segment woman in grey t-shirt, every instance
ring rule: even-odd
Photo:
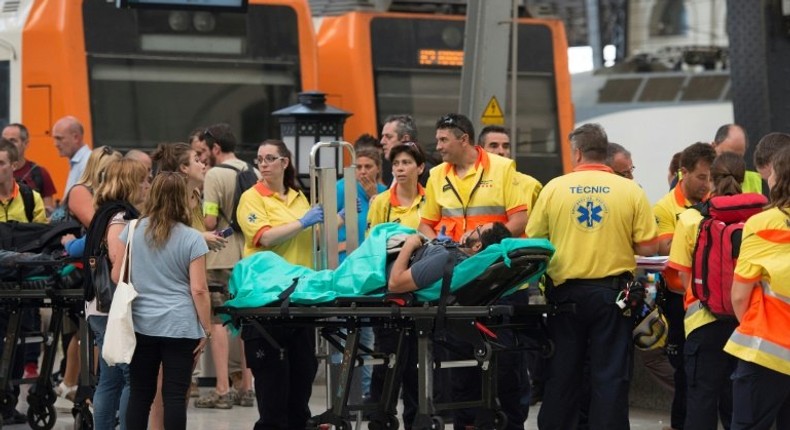
[[[160,364],[163,370],[162,392],[164,407],[164,427],[169,429],[186,429],[186,410],[184,406],[191,379],[192,364],[196,355],[204,348],[210,323],[210,305],[206,277],[205,258],[208,248],[201,234],[189,226],[191,218],[185,175],[174,172],[164,172],[155,178],[140,221],[134,232],[131,269],[131,281],[139,294],[132,304],[132,312],[137,344],[130,366],[130,394],[126,423],[129,430],[146,429],[151,405],[157,389],[157,380]],[[128,227],[120,236],[122,241],[128,241]]]

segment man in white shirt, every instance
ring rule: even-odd
[[[84,134],[84,129],[81,123],[74,116],[67,116],[58,120],[53,127],[53,139],[60,156],[69,158],[70,168],[66,185],[63,196],[68,195],[69,190],[81,177],[87,163],[91,150],[83,140]]]

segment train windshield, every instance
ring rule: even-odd
[[[429,152],[434,150],[435,121],[442,115],[458,109],[463,55],[463,21],[431,19],[376,18],[371,23],[372,52],[376,90],[377,118],[380,124],[390,114],[411,113],[417,122],[420,141]],[[518,167],[544,182],[562,173],[558,113],[554,69],[554,57],[551,30],[543,25],[519,24],[517,98],[517,133],[513,146]],[[502,104],[502,109],[509,110],[512,79],[508,79],[507,99]]]
[[[95,143],[122,148],[151,148],[162,141],[184,141],[193,128],[227,121],[238,133],[242,152],[251,152],[264,137],[279,135],[279,127],[270,112],[295,103],[300,84],[297,18],[294,10],[287,7],[250,5],[247,14],[151,10],[120,10],[101,2],[84,2],[84,10],[90,84],[90,99]],[[113,27],[97,24],[112,21]]]

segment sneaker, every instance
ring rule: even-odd
[[[255,405],[256,398],[254,392],[251,390],[244,390],[240,391],[234,391],[234,405],[238,405],[244,407],[251,407]]]
[[[211,395],[199,397],[195,400],[194,405],[197,408],[231,409],[234,403],[232,392],[230,391],[222,395],[215,392],[217,391],[212,391]]]
[[[26,379],[31,379],[39,377],[38,372],[38,367],[37,363],[30,362],[32,363],[27,363],[24,368],[24,373],[23,378]]]
[[[193,381],[190,385],[189,393],[189,397],[193,398],[197,398],[200,397],[200,391],[198,386],[196,382]]]
[[[78,386],[76,385],[68,387],[63,383],[61,383],[53,389],[57,397],[54,403],[54,406],[57,412],[64,413],[71,413],[74,403]]]

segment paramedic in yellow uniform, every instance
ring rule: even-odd
[[[790,329],[790,266],[787,261],[790,250],[790,223],[787,218],[790,211],[790,149],[785,148],[775,155],[768,181],[771,192],[771,207],[760,214],[753,216],[745,223],[739,257],[735,271],[732,294],[733,308],[740,323],[725,346],[724,350],[738,358],[736,369],[732,376],[733,390],[733,417],[731,430],[757,429],[790,429]]]
[[[291,263],[312,267],[312,244],[310,227],[324,220],[321,206],[311,207],[296,183],[296,173],[291,154],[283,142],[278,140],[266,140],[259,146],[256,162],[261,174],[261,181],[242,194],[236,213],[245,239],[243,255],[248,256],[259,251],[273,251]],[[317,363],[314,352],[314,337],[312,328],[268,328],[267,331],[286,352],[275,349],[254,327],[244,326],[242,332],[247,362],[254,376],[256,400],[260,416],[254,427],[255,430],[305,428],[310,415],[308,405],[317,368]],[[263,288],[266,280],[261,279]]]
[[[368,212],[367,225],[368,233],[372,227],[382,223],[393,222],[417,229],[420,222],[420,209],[425,199],[425,191],[419,183],[419,178],[425,167],[425,156],[419,145],[413,142],[407,142],[392,148],[390,152],[390,160],[394,182],[391,188],[377,195],[372,201]]]
[[[508,130],[504,127],[496,125],[488,125],[482,129],[478,138],[477,144],[487,152],[495,154],[508,159],[512,159],[511,144]],[[531,176],[517,171],[521,188],[519,191],[526,196],[526,200],[528,204],[527,215],[529,215],[543,186],[538,180]]]
[[[716,430],[720,419],[724,428],[729,428],[732,416],[732,387],[730,376],[735,368],[736,360],[722,350],[738,323],[733,319],[719,319],[706,308],[691,292],[692,268],[700,224],[703,219],[701,212],[694,207],[681,213],[678,218],[669,256],[669,267],[677,270],[685,290],[685,317],[684,324],[686,340],[683,353],[687,383],[687,404],[693,405],[694,411],[686,415],[684,429]],[[713,180],[712,196],[732,196],[740,194],[745,170],[743,158],[735,153],[725,152],[715,158],[711,167],[711,176]],[[731,288],[729,284],[717,288]]]
[[[468,118],[459,114],[447,114],[436,122],[437,150],[441,155],[444,162],[431,170],[426,189],[426,201],[421,214],[420,232],[432,239],[442,232],[454,241],[458,241],[464,233],[486,223],[502,222],[515,237],[522,237],[527,220],[527,200],[522,191],[522,186],[513,161],[488,153],[474,143],[474,127]]]
[[[615,175],[605,163],[608,141],[605,131],[598,124],[584,124],[570,134],[574,171],[551,181],[541,191],[526,229],[528,238],[548,238],[557,250],[546,271],[555,285],[547,292],[547,300],[558,305],[575,304],[575,312],[561,312],[548,317],[548,331],[556,349],[549,363],[549,374],[537,423],[542,430],[561,430],[576,428],[579,418],[582,372],[585,356],[589,356],[591,393],[589,408],[589,428],[593,430],[628,430],[628,393],[633,354],[632,330],[633,318],[622,311],[616,304],[636,268],[634,253],[650,256],[657,251],[656,226],[646,194],[634,181]]]
[[[659,255],[668,255],[672,241],[678,216],[688,208],[707,199],[710,189],[710,167],[716,155],[712,147],[705,143],[695,143],[682,150],[680,158],[680,182],[654,205],[653,210],[658,225]],[[685,338],[684,333],[684,314],[683,299],[684,289],[676,269],[670,267],[662,272],[671,294],[666,294],[666,299],[662,308],[668,321],[668,330],[666,350],[670,362],[675,370],[674,378],[675,388],[671,411],[671,428],[681,429],[685,420],[686,410],[686,379],[683,354]]]
[[[424,190],[419,183],[419,179],[425,167],[425,156],[419,145],[413,142],[404,142],[390,148],[389,157],[394,183],[392,187],[376,196],[372,202],[368,214],[368,231],[380,223],[395,222],[416,229],[420,221],[419,211],[424,201]],[[395,375],[394,384],[402,386],[403,412],[403,422],[406,428],[410,428],[416,416],[418,404],[417,353],[416,337],[408,331],[399,358],[403,371]],[[388,327],[374,326],[375,350],[380,353],[393,354],[397,351],[400,330]],[[385,366],[374,366],[371,381],[370,402],[381,401],[386,370]]]
[[[20,193],[20,189],[18,184],[13,177],[13,172],[15,168],[19,163],[19,154],[18,150],[14,144],[4,139],[0,141],[0,205],[3,209],[0,213],[0,222],[16,221],[25,223],[30,222],[43,223],[47,223],[47,220],[43,200],[37,191],[31,189],[33,200],[33,206],[32,210],[33,218],[29,220],[26,214],[24,199]]]
[[[528,417],[529,404],[534,386],[536,391],[542,392],[545,379],[546,360],[539,351],[540,347],[535,340],[515,330],[504,328],[495,330],[500,343],[506,345],[525,345],[527,350],[522,351],[515,348],[511,351],[501,353],[498,358],[497,373],[498,373],[497,388],[501,406],[507,417],[507,430],[522,430]],[[495,154],[508,159],[512,159],[510,139],[507,128],[496,125],[488,125],[481,130],[476,143],[488,153]],[[531,176],[517,171],[520,187],[518,191],[524,196],[527,206],[527,217],[531,214],[538,196],[542,188],[542,184]],[[517,291],[498,300],[497,304],[518,306],[529,305],[530,292],[526,283]]]

